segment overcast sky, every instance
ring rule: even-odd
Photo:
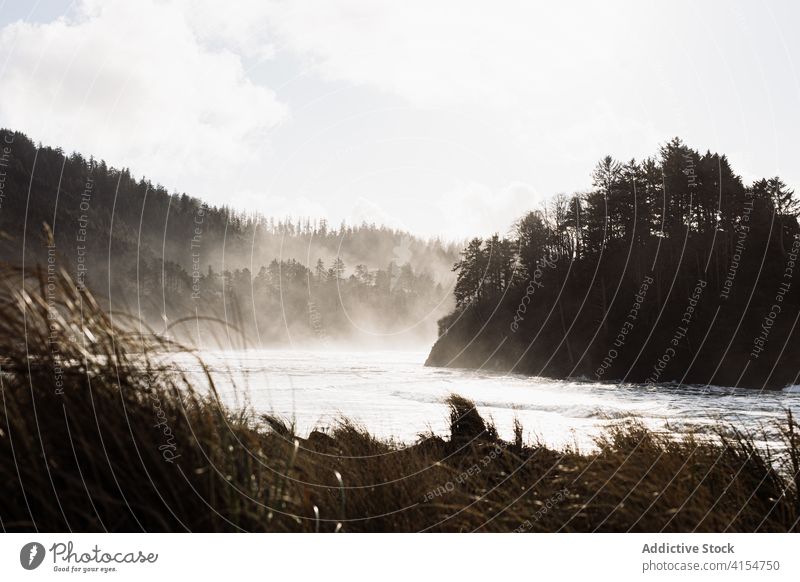
[[[521,3],[403,1],[133,0],[0,0],[0,125],[23,131],[38,141],[97,156],[169,187],[216,203],[278,215],[327,216],[331,221],[371,219],[422,234],[455,237],[506,231],[513,220],[551,194],[587,189],[593,164],[606,153],[622,159],[647,156],[676,134],[694,147],[725,152],[745,179],[779,174],[794,188],[800,188],[800,39],[797,34],[800,2],[723,2]]]

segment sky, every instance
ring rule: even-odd
[[[0,126],[22,131],[41,143],[96,156],[177,192],[185,192],[214,204],[276,216],[327,217],[332,223],[374,221],[422,235],[455,239],[507,232],[515,219],[556,193],[588,190],[593,166],[607,153],[621,160],[650,156],[676,135],[695,149],[725,152],[746,181],[775,174],[800,190],[800,40],[796,32],[800,11],[798,2],[515,2],[338,0],[334,1],[216,0],[0,0]]]

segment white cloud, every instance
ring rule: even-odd
[[[177,4],[152,0],[132,2],[89,0],[81,3],[74,14],[46,24],[12,23],[0,31],[0,54],[7,55],[7,62],[0,64],[3,93],[0,103],[0,124],[20,130],[45,143],[95,154],[116,165],[126,165],[167,185],[220,201],[219,190],[236,188],[232,179],[246,181],[252,176],[243,170],[252,168],[265,153],[268,132],[287,117],[287,109],[268,88],[254,84],[247,77],[240,56],[222,47],[210,48],[203,44]]]
[[[278,219],[290,218],[294,220],[309,218],[314,219],[328,216],[325,206],[316,201],[304,196],[287,197],[287,196],[265,194],[264,190],[236,189],[236,209],[254,210],[264,215]]]
[[[234,51],[248,58],[259,60],[274,59],[275,49],[266,33],[264,23],[267,5],[259,0],[237,0],[235,5],[228,1],[214,0],[162,0],[179,9],[200,41],[211,46],[221,46]]]
[[[755,44],[740,28],[772,29],[765,12],[740,5],[745,19],[685,2],[661,6],[638,2],[570,2],[541,4],[515,0],[498,5],[462,0],[431,2],[420,0],[240,0],[235,3],[219,0],[81,0],[71,17],[45,24],[15,23],[0,30],[0,123],[26,132],[42,142],[97,155],[163,183],[211,200],[271,213],[331,212],[330,220],[395,216],[413,230],[459,236],[503,230],[531,205],[528,194],[584,189],[596,160],[608,153],[627,159],[655,153],[658,144],[678,134],[697,147],[742,152],[756,175],[794,168],[797,84],[789,54],[797,51],[794,36],[759,35]],[[470,154],[459,157],[450,147],[420,147],[420,135],[431,143],[455,143]],[[352,151],[352,164],[343,159],[323,167],[333,150]],[[388,167],[413,166],[425,169],[424,178],[412,171],[380,172]],[[527,188],[499,187],[514,180],[534,186]],[[439,208],[439,194],[455,183],[463,184],[446,194]],[[783,10],[780,22],[793,22],[792,15]],[[396,202],[408,192],[414,204]]]
[[[442,218],[440,227],[442,235],[454,239],[464,239],[476,236],[485,237],[497,233],[504,235],[508,233],[515,223],[526,211],[538,208],[544,199],[531,185],[520,183],[512,183],[501,189],[493,190],[485,185],[477,183],[464,183],[444,194],[438,204]]]
[[[569,95],[569,89],[587,88],[596,79],[605,78],[618,67],[616,56],[626,49],[623,35],[628,19],[626,12],[587,3],[549,3],[546,9],[536,3],[521,1],[493,5],[467,0],[436,2],[409,0],[402,2],[374,0],[348,0],[321,3],[310,0],[267,0],[253,18],[263,18],[283,47],[307,57],[307,62],[329,77],[374,85],[399,94],[418,104],[450,106],[457,102],[502,107],[531,105],[530,98],[536,96]]]
[[[253,18],[263,20],[276,48],[301,56],[309,69],[327,78],[378,88],[418,106],[462,110],[513,132],[521,157],[517,166],[542,164],[540,175],[525,178],[552,191],[581,189],[588,184],[591,166],[608,152],[625,159],[655,154],[658,145],[678,134],[698,148],[750,152],[753,172],[758,175],[784,169],[790,180],[796,173],[790,160],[797,150],[794,128],[798,121],[798,86],[793,57],[799,44],[788,23],[797,20],[797,4],[781,3],[767,11],[742,1],[731,3],[730,10],[686,1],[658,4],[621,0],[606,2],[571,1],[542,3],[519,0],[493,4],[469,0],[430,2],[423,0],[340,0],[332,3],[307,0],[265,0]]]
[[[399,217],[389,211],[375,200],[362,197],[358,197],[348,213],[350,220],[355,224],[368,223],[373,223],[402,231],[414,231],[415,229],[411,227]]]

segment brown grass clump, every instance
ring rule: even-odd
[[[343,421],[329,431],[315,431],[303,439],[280,418],[227,409],[218,400],[210,373],[206,385],[197,386],[178,371],[161,369],[153,354],[176,346],[131,332],[120,318],[104,313],[84,290],[76,288],[67,276],[51,272],[34,275],[7,267],[0,275],[5,286],[0,295],[0,384],[3,410],[0,416],[0,524],[5,531],[616,531],[797,531],[799,516],[800,439],[797,424],[790,415],[783,429],[786,454],[775,456],[758,448],[749,434],[719,430],[716,438],[666,438],[634,423],[614,428],[598,441],[597,452],[588,454],[523,443],[521,426],[515,426],[515,442],[504,442],[467,399],[455,395],[449,399],[451,434],[447,440],[430,434],[409,447],[378,440],[353,423]]]

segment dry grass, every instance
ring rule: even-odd
[[[635,424],[614,428],[598,441],[598,451],[588,454],[523,443],[519,425],[514,442],[504,442],[468,401],[455,395],[449,401],[452,432],[447,440],[429,434],[410,447],[379,441],[346,420],[331,430],[300,438],[280,419],[225,409],[217,400],[210,374],[207,386],[196,387],[182,374],[159,371],[148,354],[170,346],[135,334],[114,321],[64,275],[34,276],[7,267],[0,275],[6,286],[0,295],[0,343],[3,412],[0,416],[0,521],[5,531],[474,531],[796,531],[800,514],[797,476],[800,469],[800,432],[790,416],[783,429],[787,453],[779,457],[758,449],[749,435],[721,430],[715,439],[669,439]]]

